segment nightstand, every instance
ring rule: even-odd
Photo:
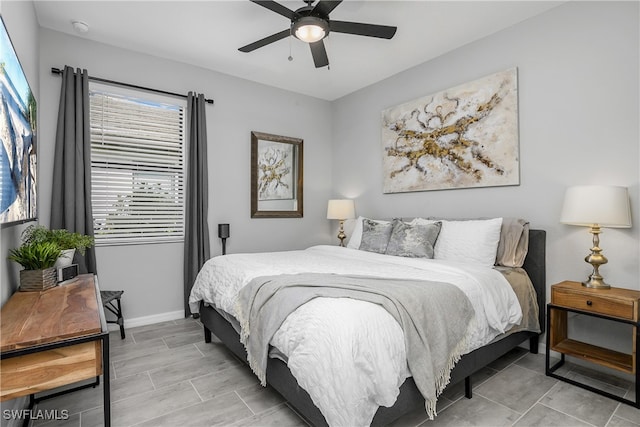
[[[633,406],[639,408],[640,386],[640,376],[638,371],[637,354],[639,335],[640,291],[619,288],[601,289],[588,288],[577,282],[565,281],[551,286],[551,303],[547,305],[547,317],[548,331],[546,341],[546,375]],[[572,312],[625,324],[633,325],[633,334],[629,337],[633,344],[632,354],[628,354],[586,343],[569,338],[567,312]],[[635,402],[559,375],[554,372],[565,363],[565,355],[567,355],[629,374],[635,375]],[[550,367],[550,350],[561,353],[561,361]]]

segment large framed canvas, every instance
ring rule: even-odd
[[[0,32],[0,89],[2,97],[0,107],[0,224],[4,224],[34,220],[37,216],[36,203],[37,199],[36,122],[36,102],[11,42],[3,21]]]
[[[519,146],[518,121],[517,69],[513,68],[447,90],[386,109],[382,113],[383,176],[383,193],[390,193],[480,187],[519,185]]]

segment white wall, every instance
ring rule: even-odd
[[[185,94],[191,89],[215,100],[215,104],[207,106],[209,181],[209,221],[212,255],[220,255],[221,247],[217,234],[217,223],[230,223],[231,237],[227,241],[227,253],[295,249],[328,242],[330,225],[326,218],[326,204],[331,195],[331,119],[329,102],[277,89],[185,64],[120,49],[45,29],[40,29],[41,64],[40,69],[41,88],[40,107],[41,116],[40,165],[41,177],[51,177],[54,139],[61,81],[59,76],[51,74],[51,67],[61,68],[65,65],[84,68],[93,76]],[[183,244],[156,244],[145,245],[99,247],[96,252],[101,287],[105,289],[124,289],[123,306],[126,318],[138,318],[182,311]],[[250,219],[250,134],[252,130],[304,139],[304,217],[300,219]],[[50,179],[42,179],[39,187],[43,223],[49,224],[51,185]]]
[[[15,50],[36,100],[39,100],[39,80],[38,76],[39,66],[39,55],[38,34],[39,28],[32,2],[2,1],[0,5],[0,12]],[[3,305],[17,288],[19,284],[19,271],[21,267],[15,263],[7,260],[9,249],[16,247],[20,244],[20,234],[28,224],[7,225],[0,228],[0,305]],[[42,207],[38,205],[38,213],[42,215]],[[40,193],[38,194],[38,203],[41,199]]]
[[[470,217],[511,216],[529,218],[532,227],[547,230],[547,286],[563,280],[585,280],[591,269],[583,260],[591,246],[591,235],[583,228],[559,224],[559,217],[565,188],[572,185],[602,183],[629,187],[632,205],[633,229],[605,229],[601,237],[601,246],[610,263],[600,269],[606,280],[617,286],[639,289],[640,196],[639,177],[639,2],[568,2],[560,7],[404,72],[338,100],[332,104],[333,130],[333,193],[356,198],[357,213],[374,217],[419,216]],[[382,147],[380,135],[380,114],[383,109],[512,67],[518,67],[520,152],[520,186],[390,194],[382,194]]]

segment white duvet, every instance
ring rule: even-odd
[[[379,406],[392,406],[398,396],[399,388],[410,373],[407,367],[403,333],[395,319],[382,307],[371,303],[344,298],[317,298],[297,309],[287,318],[270,343],[288,357],[289,368],[301,387],[306,390],[330,426],[364,426],[370,424]],[[255,277],[279,274],[293,274],[306,272],[365,275],[439,281],[454,284],[466,294],[475,310],[466,353],[486,344],[512,326],[521,323],[522,313],[516,295],[502,274],[489,267],[436,260],[397,257],[333,246],[314,246],[305,250],[254,254],[235,254],[212,258],[203,267],[196,279],[189,300],[192,312],[197,312],[200,301],[211,304],[235,316],[234,306],[238,291]]]

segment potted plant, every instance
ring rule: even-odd
[[[70,265],[73,259],[76,250],[84,255],[87,248],[93,246],[94,242],[94,238],[90,236],[68,231],[65,229],[59,229],[51,230],[42,225],[32,225],[23,231],[22,238],[23,243],[46,242],[51,242],[57,245],[62,252],[55,266],[61,267]]]
[[[9,253],[8,259],[17,262],[25,268],[20,271],[20,291],[41,291],[57,285],[57,271],[55,264],[62,251],[58,247],[54,242],[33,242],[31,243],[24,243],[16,249],[11,249]]]

